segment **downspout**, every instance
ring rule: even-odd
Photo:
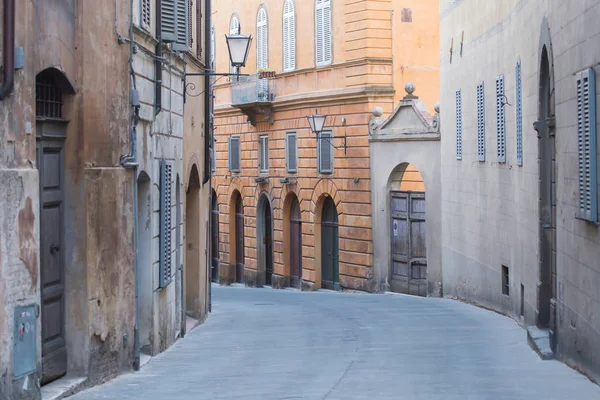
[[[212,170],[211,159],[212,155],[211,148],[214,145],[212,123],[212,92],[211,77],[207,75],[205,77],[204,107],[205,121],[205,139],[204,170],[203,185],[209,182],[209,216],[208,220],[209,224],[209,230],[208,234],[212,236],[212,231],[214,228],[212,222]],[[211,0],[206,0],[205,11],[206,18],[205,23],[205,71],[211,68],[210,64],[212,57],[212,11]],[[207,263],[208,273],[208,311],[212,313],[212,246],[208,245],[207,251],[208,257]]]
[[[161,111],[162,107],[162,55],[163,57],[162,48],[162,23],[161,25],[162,17],[162,0],[156,0],[155,4],[156,22],[156,29],[155,34],[157,41],[155,49],[156,58],[155,59],[155,78],[156,76],[155,85],[155,117]]]
[[[15,66],[14,62],[15,44],[15,0],[3,0],[3,11],[3,60],[4,80],[0,89],[0,101],[4,100],[12,93],[14,86],[14,74]]]

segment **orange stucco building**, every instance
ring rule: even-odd
[[[319,288],[377,290],[372,281],[371,182],[369,151],[369,124],[375,106],[388,116],[404,93],[404,84],[411,80],[419,89],[418,95],[431,110],[438,99],[438,37],[439,3],[435,0],[342,1],[338,0],[295,1],[291,0],[249,0],[244,2],[222,1],[215,4],[212,16],[215,54],[213,69],[218,72],[230,71],[225,35],[232,33],[252,34],[253,40],[246,66],[241,72],[251,77],[217,79],[214,85],[214,123],[213,222],[213,253],[213,276],[218,276],[222,283],[239,282],[258,286]],[[324,131],[319,137],[311,131],[307,119],[316,110],[327,117]],[[276,72],[275,78],[258,79],[259,70]]]

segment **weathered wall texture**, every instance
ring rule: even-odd
[[[556,223],[557,319],[556,337],[559,356],[584,370],[596,378],[600,378],[600,290],[600,231],[597,226],[577,219],[578,180],[576,83],[574,73],[593,66],[597,77],[599,58],[597,39],[600,29],[594,22],[600,15],[600,4],[593,0],[576,2],[516,0],[498,2],[460,0],[451,2],[441,1],[441,73],[442,117],[443,269],[445,294],[473,301],[523,320],[526,325],[536,325],[540,257],[539,160],[537,132],[532,127],[538,116],[541,49],[544,44],[551,48],[554,91],[551,98],[555,106],[556,129],[555,218]],[[506,163],[498,163],[496,155],[495,79],[504,73],[506,95],[511,106],[506,106]],[[517,61],[521,61],[523,93],[523,166],[518,166],[516,155],[515,69]],[[486,149],[486,163],[477,161],[476,85],[485,80]],[[456,141],[455,96],[457,90],[462,90],[463,160],[456,160]],[[509,295],[502,294],[501,265],[509,267]],[[450,44],[453,40],[454,46],[450,63]]]

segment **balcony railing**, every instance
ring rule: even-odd
[[[239,82],[235,76],[231,85],[232,95],[232,105],[238,107],[250,106],[254,104],[269,104],[273,102],[275,98],[276,86],[274,80],[266,79],[261,79],[256,75],[252,75],[248,77],[239,77]]]

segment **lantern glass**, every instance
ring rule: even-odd
[[[234,67],[244,67],[247,59],[252,38],[251,36],[247,36],[238,34],[234,35],[226,36],[226,37],[231,65]]]
[[[307,116],[312,133],[318,134],[323,131],[326,119],[326,115],[324,115],[315,114],[308,117]]]

